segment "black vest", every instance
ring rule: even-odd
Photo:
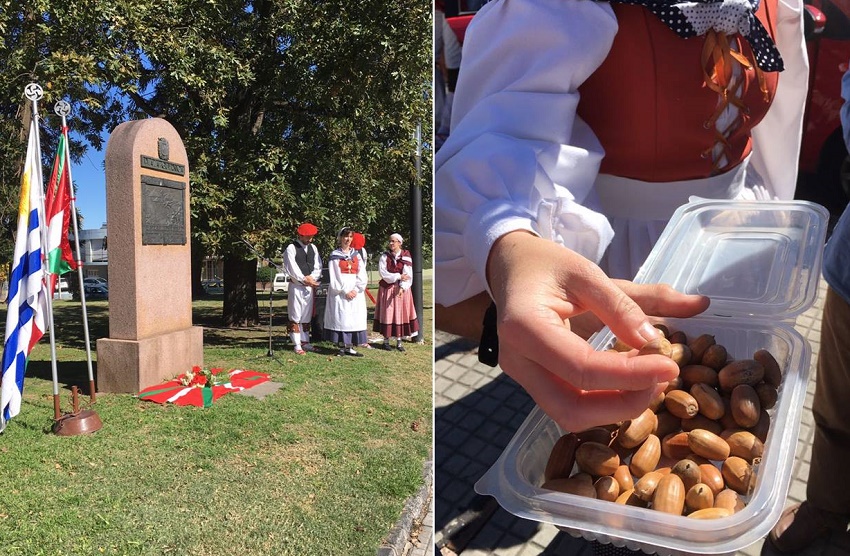
[[[317,257],[317,251],[315,247],[312,243],[307,245],[307,251],[304,250],[298,242],[293,242],[292,244],[295,248],[295,261],[298,267],[306,277],[312,273],[316,265]],[[309,261],[308,258],[307,252],[308,250],[311,256]]]

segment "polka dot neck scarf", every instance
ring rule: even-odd
[[[784,64],[777,48],[761,22],[756,18],[755,13],[759,5],[759,0],[697,0],[693,1],[657,0],[609,0],[613,3],[618,3],[644,6],[680,37],[684,38],[703,35],[710,30],[730,35],[738,33],[747,39],[754,53],[757,66],[762,70],[768,72],[784,70]]]

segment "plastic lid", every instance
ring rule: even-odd
[[[640,283],[665,283],[682,292],[706,295],[712,299],[706,316],[761,318],[773,320],[789,320],[808,309],[816,298],[821,271],[823,247],[826,235],[828,212],[824,207],[807,201],[723,201],[692,198],[690,202],[676,211],[634,281]]]

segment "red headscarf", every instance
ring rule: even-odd
[[[351,247],[356,250],[362,249],[365,245],[366,240],[364,235],[358,232],[354,232],[351,244]]]

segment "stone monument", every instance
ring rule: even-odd
[[[155,118],[126,122],[116,127],[108,140],[105,159],[107,196],[109,299],[109,338],[97,339],[97,379],[99,392],[132,393],[175,377],[197,365],[203,365],[203,329],[192,325],[189,169],[186,151],[177,131],[164,119]]]

